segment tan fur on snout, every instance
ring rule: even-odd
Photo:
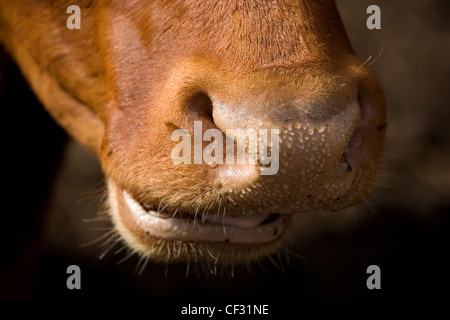
[[[385,104],[380,84],[370,70],[355,57],[334,3],[330,1],[160,1],[134,1],[126,4],[122,1],[80,1],[82,16],[82,30],[67,30],[66,25],[66,1],[34,2],[22,1],[0,2],[0,40],[15,59],[35,92],[51,115],[76,139],[99,158],[108,182],[110,214],[118,232],[133,250],[156,261],[211,261],[222,263],[247,262],[274,252],[284,242],[290,222],[281,230],[273,228],[273,239],[258,238],[261,243],[253,243],[244,236],[256,231],[236,228],[236,237],[248,243],[234,243],[230,239],[220,242],[172,240],[177,234],[190,238],[171,225],[167,239],[148,234],[125,200],[128,195],[142,206],[184,211],[184,215],[215,213],[226,216],[276,215],[290,218],[294,213],[319,210],[339,210],[357,203],[372,190],[377,181],[386,124]],[[204,129],[217,129],[225,134],[227,129],[261,128],[280,131],[280,167],[277,175],[261,175],[261,165],[205,164],[174,165],[170,154],[177,142],[170,139],[174,129],[194,130],[194,121],[202,121]],[[260,233],[271,233],[262,227]]]

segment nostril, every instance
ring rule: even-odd
[[[347,171],[352,171],[352,166],[354,167],[359,160],[363,152],[364,141],[374,123],[374,106],[370,96],[369,90],[363,87],[358,89],[357,99],[361,112],[360,119],[356,128],[340,159],[339,164],[343,166]]]
[[[249,186],[256,182],[260,175],[260,169],[249,161],[249,157],[244,149],[244,163],[240,163],[238,158],[238,145],[233,139],[226,136],[225,131],[233,129],[233,126],[226,126],[226,129],[221,128],[217,125],[213,115],[213,103],[209,96],[204,92],[198,92],[190,97],[186,102],[187,116],[190,122],[194,123],[194,147],[191,149],[194,154],[194,165],[196,157],[195,153],[198,151],[200,155],[197,163],[208,164],[208,172],[214,175],[218,182],[224,189],[231,190],[240,190]],[[201,121],[201,130],[199,140],[195,140],[197,136],[195,123]],[[226,117],[231,114],[228,113],[224,116]],[[207,135],[208,131],[212,135]],[[231,156],[227,152],[232,152]],[[214,129],[212,133],[210,129]]]
[[[204,92],[200,92],[193,95],[186,103],[188,116],[196,120],[200,120],[213,121],[212,108],[213,110],[212,102],[208,95]]]

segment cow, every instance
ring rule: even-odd
[[[132,252],[152,261],[168,263],[197,261],[222,265],[251,262],[277,252],[287,240],[293,228],[292,217],[303,212],[343,210],[360,202],[371,193],[377,183],[387,122],[385,101],[380,83],[368,66],[355,56],[334,2],[329,0],[222,1],[200,0],[155,1],[79,0],[81,29],[70,29],[66,26],[68,1],[17,1],[0,1],[0,41],[16,62],[34,92],[52,117],[76,140],[99,159],[106,179],[108,215],[114,224],[111,242],[124,241]],[[225,140],[244,150],[244,163],[232,161],[175,163],[173,154],[180,141],[172,136],[179,130],[195,136],[200,122],[200,138],[210,130],[220,131]],[[229,137],[227,129],[275,132],[276,141],[267,141],[268,154],[277,155],[278,165],[276,172],[265,174],[268,167],[260,156],[253,162],[248,147],[249,139],[239,143],[239,136]],[[181,153],[189,159],[194,158],[194,149],[205,151],[210,145],[204,141]]]

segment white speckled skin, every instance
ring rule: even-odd
[[[344,197],[349,190],[354,178],[354,173],[347,172],[345,166],[339,166],[339,161],[359,122],[361,114],[361,110],[356,97],[342,108],[341,112],[324,121],[308,121],[304,119],[292,119],[287,122],[276,122],[269,118],[259,119],[243,112],[235,113],[225,104],[213,98],[213,113],[214,121],[219,128],[225,132],[227,128],[239,128],[244,130],[255,127],[270,130],[279,129],[279,158],[280,168],[277,175],[260,175],[258,179],[240,190],[229,188],[228,198],[232,203],[238,198],[250,199],[255,196],[264,210],[278,212],[282,206],[282,212],[286,213],[308,211],[314,209],[327,208],[338,197]],[[265,170],[264,166],[258,166],[259,170]],[[226,180],[222,178],[221,182],[226,185]],[[261,198],[261,194],[266,195]]]

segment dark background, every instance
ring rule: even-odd
[[[109,223],[84,220],[95,218],[101,209],[103,178],[97,160],[64,134],[46,114],[6,56],[0,54],[0,120],[2,184],[1,227],[0,298],[109,298],[196,299],[222,299],[251,298],[255,299],[350,298],[359,299],[450,298],[450,160],[450,2],[443,0],[421,1],[379,1],[339,0],[338,5],[355,52],[363,62],[372,55],[371,63],[382,52],[371,66],[383,85],[389,111],[389,124],[381,184],[367,203],[358,207],[357,215],[321,213],[298,218],[303,224],[289,249],[293,252],[289,260],[285,258],[264,261],[253,267],[251,273],[244,267],[235,267],[233,278],[228,268],[221,276],[207,275],[200,267],[197,274],[193,265],[187,278],[184,265],[160,266],[150,263],[140,277],[135,272],[138,259],[134,257],[116,266],[124,253],[114,254],[118,246],[102,259],[97,259],[102,249],[96,243],[85,247],[79,245],[93,240],[105,233]],[[82,290],[67,290],[66,285],[66,268],[73,263],[81,267]],[[375,3],[381,7],[382,30],[366,29],[366,7]],[[381,268],[381,290],[368,290],[366,286],[366,268],[373,263]]]

